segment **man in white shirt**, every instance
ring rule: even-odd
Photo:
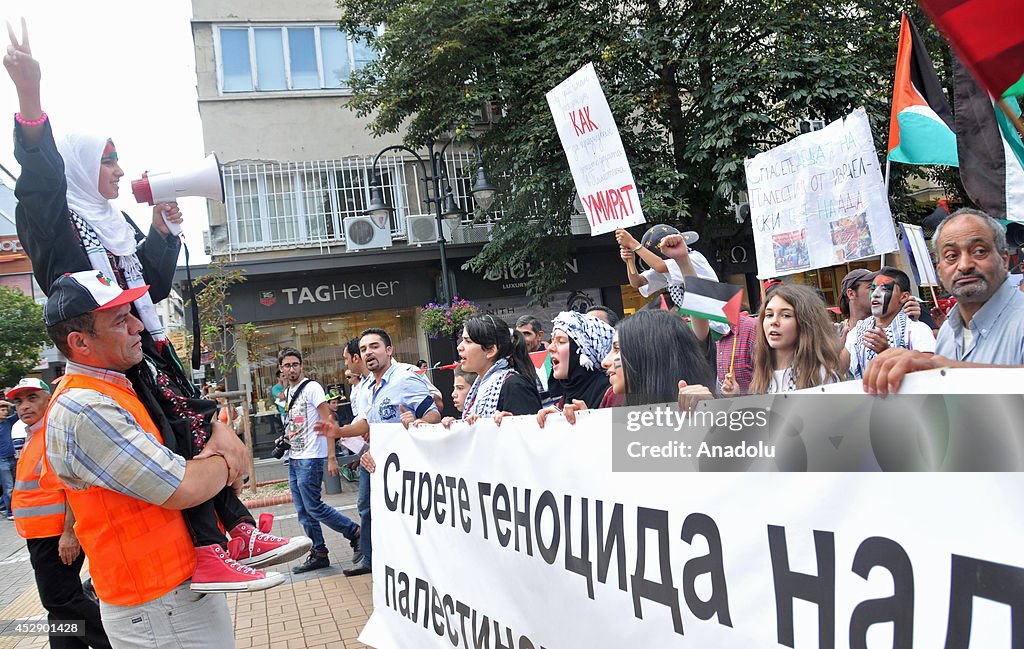
[[[353,563],[361,563],[362,557],[359,551],[360,528],[356,523],[322,501],[321,485],[325,466],[331,475],[339,475],[340,471],[334,451],[334,444],[315,432],[313,426],[318,421],[334,421],[321,384],[304,376],[301,352],[292,348],[286,348],[279,353],[279,367],[288,382],[284,395],[286,404],[286,437],[291,445],[289,460],[289,483],[299,522],[313,543],[309,557],[303,564],[293,569],[296,574],[327,567],[330,563],[321,525],[326,525],[349,540],[354,552]]]
[[[901,270],[891,267],[884,267],[869,278],[871,282],[871,316],[859,321],[846,336],[845,349],[849,356],[850,371],[855,378],[862,378],[869,363],[882,351],[892,348],[899,348],[931,353],[935,351],[936,342],[931,329],[927,324],[909,318],[903,310],[904,303],[911,298],[909,277]]]

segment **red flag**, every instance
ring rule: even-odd
[[[1019,0],[919,0],[920,4],[980,84],[992,95],[996,97],[1024,95],[1024,11]]]

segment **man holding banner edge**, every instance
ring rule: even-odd
[[[1024,366],[1024,296],[1008,276],[1009,261],[1005,233],[999,223],[980,210],[962,208],[946,218],[937,229],[932,241],[938,257],[936,266],[940,281],[957,299],[957,303],[940,329],[935,354],[899,349],[890,349],[877,356],[866,370],[863,382],[865,392],[882,396],[898,391],[903,378],[909,372],[952,367]]]

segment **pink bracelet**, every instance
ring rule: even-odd
[[[41,118],[32,121],[24,119],[21,115],[20,112],[15,114],[15,120],[20,124],[27,127],[35,127],[42,126],[47,121],[48,117],[45,111],[41,111]]]

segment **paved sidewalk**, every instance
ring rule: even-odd
[[[289,579],[282,585],[266,591],[227,596],[234,617],[236,642],[239,649],[355,648],[364,646],[356,640],[372,610],[372,583],[370,575],[347,579],[340,571],[353,565],[348,541],[332,530],[323,528],[332,563],[329,568],[294,576],[290,570],[305,558],[270,568],[288,574]],[[0,620],[45,619],[45,612],[39,601],[24,542],[16,535],[13,523],[0,524]],[[275,515],[274,532],[286,536],[303,534],[292,505],[288,504],[252,510],[255,517],[265,511]],[[325,496],[324,501],[358,522],[356,507],[357,483],[343,482],[343,493]],[[0,649],[40,649],[48,646],[46,637],[0,636]]]

